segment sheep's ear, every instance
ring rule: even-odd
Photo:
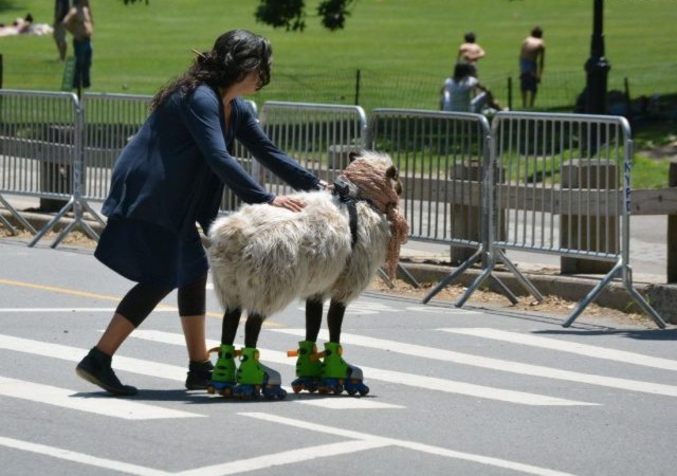
[[[349,161],[351,163],[362,155],[362,151],[357,149],[354,149],[350,151],[348,155]]]
[[[392,165],[386,169],[386,176],[388,179],[397,180],[398,178],[398,172],[397,168],[393,165]]]

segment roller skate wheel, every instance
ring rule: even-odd
[[[216,391],[215,387],[212,385],[208,385],[207,388],[207,393],[210,394],[214,394]]]
[[[286,398],[287,394],[287,393],[284,389],[277,387],[279,388],[268,388],[262,393],[264,393],[264,397],[269,400],[277,399],[282,400]]]
[[[239,385],[232,389],[232,395],[236,398],[243,400],[251,400],[260,396],[260,385],[244,384],[246,385]]]

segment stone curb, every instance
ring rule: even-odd
[[[585,297],[599,281],[602,277],[569,276],[541,274],[530,271],[522,271],[543,295],[553,295],[569,301],[579,301]],[[677,284],[634,283],[635,288],[668,324],[677,324]],[[607,285],[594,302],[601,306],[626,312],[641,312],[638,306],[622,284],[616,280]],[[412,262],[403,257],[401,264],[419,283],[438,283],[452,272],[454,268],[433,262]],[[512,273],[495,269],[494,274],[519,298],[528,296],[528,292]],[[53,218],[54,214],[26,212],[21,212],[23,217],[39,231]],[[480,273],[479,268],[469,268],[450,284],[460,284],[464,286],[470,286]],[[54,230],[59,231],[73,222],[73,218],[65,216],[55,225]],[[98,234],[102,229],[101,224],[95,221],[85,220]],[[0,210],[1,214],[14,225],[16,221],[7,210]],[[482,287],[488,285],[490,291],[499,292],[490,280],[486,280]]]

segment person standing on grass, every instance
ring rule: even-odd
[[[188,372],[185,387],[190,390],[205,389],[210,381],[213,367],[208,355],[205,336],[206,286],[209,265],[197,225],[206,233],[218,213],[225,185],[246,203],[264,203],[298,212],[306,205],[298,199],[269,193],[247,173],[232,154],[235,140],[243,144],[260,163],[297,190],[325,189],[327,185],[275,146],[261,128],[254,114],[241,95],[253,94],[269,83],[272,55],[268,39],[244,30],[233,30],[218,37],[210,51],[201,53],[185,73],[159,90],[151,102],[151,114],[121,153],[114,167],[109,195],[101,210],[109,218],[95,251],[95,257],[122,276],[137,283],[120,302],[106,330],[97,343],[75,368],[78,375],[114,395],[134,395],[138,389],[121,383],[112,368],[112,357],[126,339],[171,291],[178,288],[178,307],[189,358]]]
[[[520,75],[520,84],[523,108],[533,108],[539,84],[541,80],[544,67],[545,48],[545,44],[542,38],[543,32],[541,28],[537,26],[532,30],[530,35],[523,42],[520,51],[519,59]]]
[[[53,38],[56,44],[60,61],[65,61],[67,53],[67,49],[66,30],[63,21],[70,9],[70,4],[69,0],[56,0],[55,5],[53,31]]]
[[[476,36],[474,32],[469,32],[464,35],[464,43],[461,44],[458,50],[457,58],[457,62],[462,62],[470,65],[471,69],[471,73],[475,76],[477,76],[477,64],[480,59],[486,56],[486,53],[480,45],[476,43]]]
[[[83,88],[89,88],[91,85],[90,72],[92,63],[93,49],[92,45],[93,25],[93,20],[89,0],[73,0],[73,5],[62,22],[67,31],[73,35],[73,47],[75,59],[74,77],[72,86],[79,91]]]

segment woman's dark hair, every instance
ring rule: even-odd
[[[269,84],[272,54],[270,42],[265,38],[245,30],[233,30],[223,34],[217,38],[211,51],[200,53],[194,62],[184,74],[170,82],[158,91],[151,102],[151,110],[157,108],[167,100],[175,91],[180,90],[184,97],[190,96],[199,85],[203,83],[215,88],[228,88],[253,72],[259,73],[258,90]]]

